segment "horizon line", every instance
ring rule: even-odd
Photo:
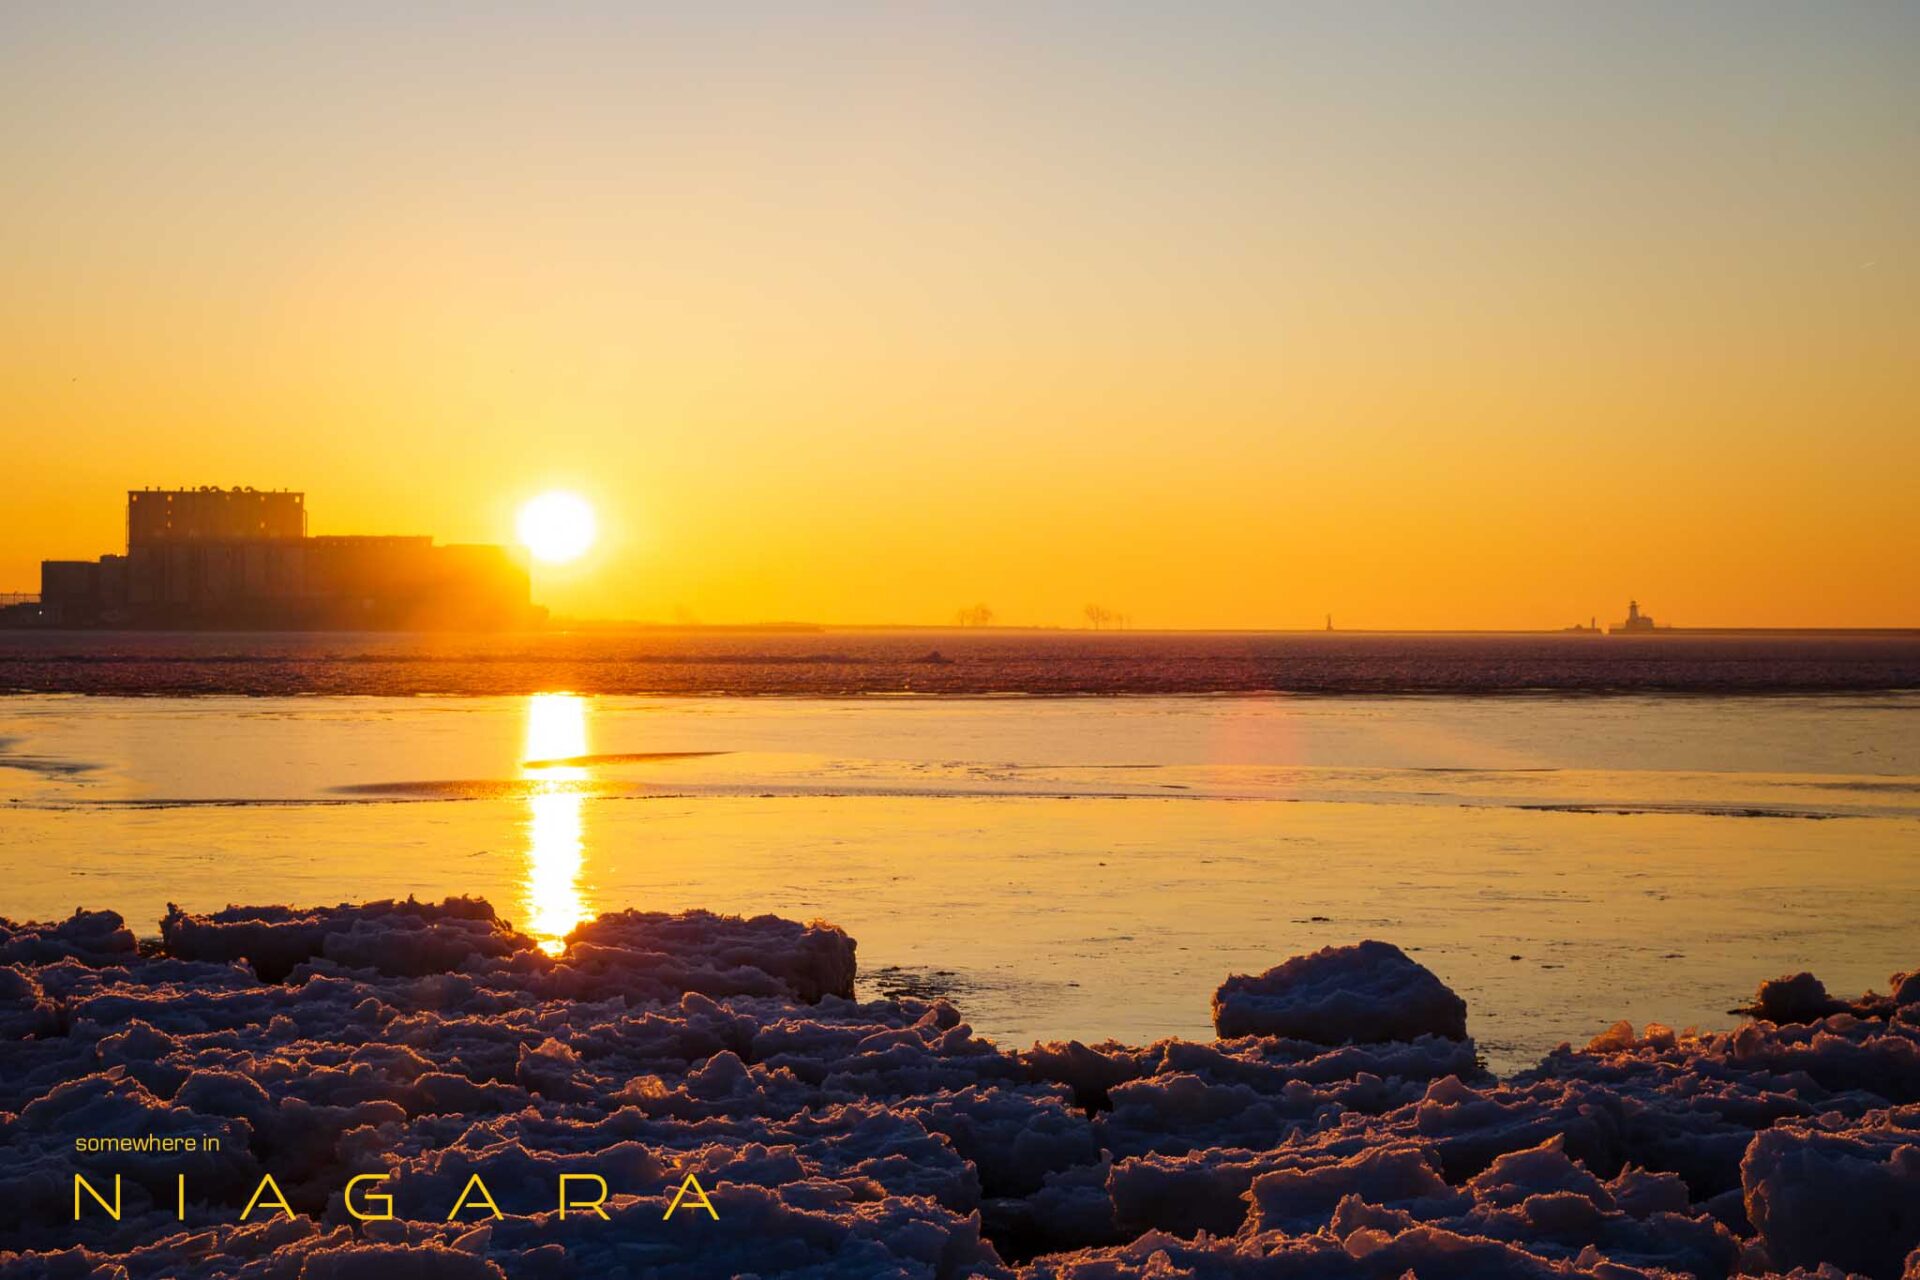
[[[1920,624],[1844,626],[1826,625],[1751,626],[1747,625],[1662,626],[1647,632],[1601,629],[1541,627],[1455,627],[1391,626],[1334,628],[1273,626],[1152,626],[1094,627],[1038,623],[1002,623],[971,625],[951,623],[869,622],[822,622],[802,620],[769,620],[745,623],[714,623],[585,618],[552,615],[542,630],[751,631],[905,631],[955,633],[1034,633],[1169,635],[1189,634],[1304,635],[1550,635],[1637,638],[1677,635],[1737,634],[1920,634]]]

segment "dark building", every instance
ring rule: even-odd
[[[210,540],[242,541],[304,538],[306,531],[304,493],[206,487],[192,490],[140,490],[128,492],[127,539],[129,549],[152,544]]]
[[[531,606],[528,571],[505,547],[476,545],[439,546],[426,536],[307,536],[305,495],[296,492],[203,488],[191,490],[137,490],[127,493],[128,552],[91,561],[44,561],[37,625],[217,629],[512,629],[537,623],[544,612]]]

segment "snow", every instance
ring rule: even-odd
[[[1295,957],[1258,976],[1233,975],[1217,990],[1213,1002],[1214,1023],[1219,1036],[1267,1035],[1291,1037],[1327,1044],[1410,1040],[1426,1033],[1456,1040],[1466,1039],[1466,1004],[1434,975],[1388,942],[1365,941],[1351,947],[1329,947],[1307,956]]]
[[[1755,1137],[1744,1156],[1741,1172],[1749,1216],[1772,1257],[1787,1264],[1811,1267],[1827,1261],[1866,1275],[1898,1275],[1905,1255],[1920,1244],[1920,1105],[1870,1112],[1854,1120],[1830,1113],[1811,1122],[1777,1126]]]
[[[169,914],[148,955],[110,911],[0,932],[0,1277],[490,1280],[605,1274],[1129,1280],[1133,1277],[1701,1277],[1920,1278],[1920,980],[1896,974],[1887,995],[1838,1000],[1805,975],[1763,983],[1745,1025],[1709,1034],[1620,1024],[1505,1081],[1480,1069],[1460,1001],[1432,974],[1384,942],[1328,949],[1220,987],[1217,1040],[1002,1048],[978,1037],[948,1001],[854,1000],[855,943],[835,927],[762,917],[622,912],[583,926],[551,957],[476,899]],[[75,1150],[96,1135],[219,1138],[217,1148],[146,1154]],[[384,1173],[399,1219],[357,1223],[346,1210],[347,1179]],[[609,1220],[556,1210],[560,1174],[604,1176]],[[106,1193],[121,1174],[123,1216],[71,1219],[74,1171]],[[237,1215],[269,1172],[299,1216]],[[507,1216],[446,1214],[476,1172]],[[696,1175],[719,1213],[662,1214],[686,1175]],[[184,1221],[173,1204],[180,1173],[190,1185]]]

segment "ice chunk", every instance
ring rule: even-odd
[[[1776,1265],[1813,1267],[1828,1263],[1871,1277],[1893,1280],[1902,1274],[1904,1260],[1920,1243],[1920,1107],[1912,1106],[1871,1113],[1858,1122],[1847,1122],[1834,1115],[1812,1124],[1778,1126],[1756,1135],[1741,1166],[1747,1213]]]
[[[117,912],[77,910],[68,920],[56,923],[16,923],[0,916],[0,965],[19,963],[41,965],[71,958],[91,967],[116,964],[138,957],[137,941]]]
[[[1235,975],[1216,991],[1212,1006],[1216,1030],[1222,1038],[1250,1035],[1291,1037],[1323,1044],[1366,1043],[1414,1039],[1427,1033],[1461,1041],[1466,1038],[1466,1004],[1434,975],[1391,944],[1372,940],[1346,947],[1333,947],[1291,959],[1259,976]]]
[[[1820,980],[1808,971],[1767,981],[1759,985],[1753,1004],[1746,1010],[1751,1016],[1776,1023],[1800,1023],[1816,1021],[1849,1008],[1844,1002],[1832,998]]]
[[[340,963],[396,975],[413,976],[455,970],[474,957],[503,955],[533,947],[532,941],[512,932],[484,900],[451,897],[438,905],[409,899],[329,908],[231,907],[208,916],[196,916],[171,905],[160,929],[167,954],[183,959],[222,962],[245,961],[266,981],[281,981],[300,965],[325,955]]]
[[[1253,1179],[1250,1190],[1252,1209],[1246,1227],[1253,1232],[1278,1231],[1287,1234],[1308,1234],[1327,1224],[1342,1199],[1355,1194],[1368,1204],[1412,1207],[1418,1217],[1438,1217],[1466,1209],[1469,1199],[1448,1185],[1437,1170],[1437,1159],[1431,1151],[1411,1144],[1377,1146],[1345,1159],[1262,1173]]]
[[[18,1040],[56,1032],[61,1024],[58,1006],[47,999],[45,989],[35,977],[21,969],[0,965],[0,1039]]]
[[[414,1246],[394,1246],[374,1244],[348,1244],[314,1251],[306,1255],[299,1274],[300,1280],[506,1280],[506,1272],[489,1260],[458,1249],[430,1243]]]
[[[549,957],[480,902],[267,908],[169,916],[168,954],[142,956],[117,916],[83,912],[65,923],[0,928],[0,1137],[0,1279],[235,1280],[351,1275],[542,1280],[582,1275],[853,1277],[1296,1280],[1626,1279],[1777,1273],[1919,1277],[1911,1209],[1920,1139],[1920,1016],[1908,978],[1896,976],[1892,995],[1837,1002],[1806,985],[1771,1018],[1717,1034],[1622,1026],[1504,1082],[1478,1064],[1458,1001],[1429,973],[1383,943],[1322,953],[1222,987],[1222,1040],[1050,1045],[1014,1054],[978,1036],[948,1001],[851,999],[855,946],[838,928],[765,918],[620,912],[589,924]],[[555,1220],[556,1178],[565,1171],[607,1176],[609,1221]],[[218,1138],[190,1158],[93,1151],[75,1141],[99,1133]],[[355,1224],[341,1199],[347,1176],[386,1171],[400,1220]],[[74,1169],[103,1184],[124,1173],[124,1216],[70,1220]],[[235,1224],[238,1206],[269,1171],[300,1216]],[[722,1217],[660,1222],[677,1179],[696,1173]],[[444,1219],[471,1174],[483,1173],[508,1218]],[[179,1170],[192,1184],[183,1215],[173,1200]]]

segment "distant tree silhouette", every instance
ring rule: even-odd
[[[983,627],[992,625],[995,617],[995,611],[985,603],[977,603],[958,610],[955,615],[956,624],[963,627]]]
[[[1130,615],[1093,603],[1084,605],[1083,613],[1090,627],[1095,630],[1124,629],[1130,625]]]

